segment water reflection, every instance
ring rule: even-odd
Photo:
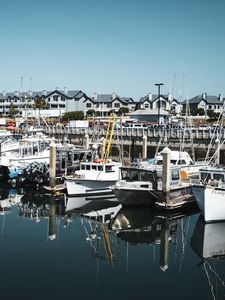
[[[200,216],[196,223],[194,231],[191,240],[191,246],[192,248],[200,258],[201,260],[199,264],[203,269],[209,284],[210,289],[213,299],[221,299],[221,300],[225,298],[225,291],[224,270],[225,246],[225,222],[211,223],[205,223],[202,216]]]
[[[118,213],[116,217],[111,221],[110,225],[113,230],[117,233],[117,237],[122,240],[128,242],[129,244],[136,245],[146,244],[153,245],[160,245],[160,254],[159,263],[161,271],[166,271],[168,267],[169,243],[177,244],[177,236],[181,230],[184,235],[184,223],[185,217],[189,216],[190,212],[185,212],[165,214],[159,213],[158,211],[144,207],[145,208],[122,208]]]
[[[193,218],[194,211],[183,211],[167,214],[148,208],[123,208],[117,201],[87,201],[83,199],[69,198],[64,195],[53,196],[35,189],[18,189],[10,187],[9,189],[0,189],[0,204],[2,213],[11,212],[19,216],[20,224],[25,222],[27,232],[30,224],[37,224],[39,231],[42,225],[41,237],[46,233],[46,225],[48,241],[58,241],[57,246],[61,249],[67,249],[65,256],[72,250],[78,260],[85,254],[85,258],[92,266],[92,258],[96,264],[98,269],[101,262],[112,270],[120,267],[119,272],[125,272],[124,276],[136,276],[136,270],[141,271],[149,263],[146,273],[151,274],[151,268],[155,273],[166,274],[159,270],[171,272],[173,278],[180,272],[196,266],[199,255],[200,259],[198,266],[203,267],[204,273],[198,268],[198,276],[206,276],[213,299],[224,299],[224,263],[222,259],[225,255],[225,223],[205,224],[200,217],[197,223],[192,222],[190,227],[191,217],[194,222],[197,216]],[[185,280],[191,280],[184,271],[181,276],[187,276]],[[134,265],[133,272],[126,273],[131,269],[130,265]],[[57,239],[59,233],[66,238]],[[87,263],[83,268],[91,268]],[[1,220],[3,221],[6,215],[2,215]],[[31,236],[35,239],[37,232]],[[51,242],[52,248],[57,245]],[[35,245],[38,249],[39,240]],[[152,253],[153,259],[148,259]],[[139,260],[143,254],[143,261]],[[59,225],[63,225],[59,231]],[[29,238],[26,243],[30,243]],[[219,272],[214,267],[219,268]],[[141,280],[145,280],[143,275]]]

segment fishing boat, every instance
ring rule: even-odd
[[[122,163],[113,161],[109,159],[109,155],[111,147],[113,134],[114,130],[114,126],[116,115],[114,114],[110,116],[106,136],[103,142],[100,146],[101,150],[99,150],[99,144],[93,145],[93,149],[94,149],[91,161],[85,162],[81,162],[80,165],[79,170],[76,170],[75,173],[70,176],[66,176],[67,195],[71,196],[82,197],[88,197],[90,201],[101,198],[105,199],[104,198],[110,194],[113,195],[113,193],[110,187],[116,183],[119,179],[120,168],[122,165]]]
[[[174,201],[179,198],[186,197],[192,197],[191,184],[182,181],[182,172],[180,167],[174,166],[170,166],[169,175],[169,184],[170,190],[166,193],[164,193],[163,188],[163,183],[162,181],[163,177],[162,166],[160,170],[156,168],[154,170],[151,166],[140,164],[139,165],[133,166],[121,167],[121,175],[120,179],[112,188],[112,189],[120,203],[125,206],[131,206],[146,205],[150,206],[155,204],[155,202],[160,203],[167,201],[167,199],[173,199]]]
[[[205,222],[225,221],[225,169],[217,167],[206,166],[200,170],[199,180],[200,180],[199,184],[195,184],[193,187],[193,192],[197,203],[202,215],[203,215]]]
[[[117,182],[119,178],[120,168],[122,165],[121,163],[108,160],[107,162],[100,160],[97,160],[89,162],[80,162],[80,169],[76,170],[74,174],[70,176],[66,176],[67,194],[71,197],[75,196],[78,197],[85,197],[87,196],[90,200],[94,200],[96,198],[103,197],[103,198],[109,194],[113,194],[112,190],[109,188]]]

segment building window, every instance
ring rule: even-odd
[[[120,108],[120,103],[114,103],[114,107],[116,108]]]
[[[86,103],[86,107],[89,108],[93,107],[92,106],[91,103]]]
[[[54,95],[53,98],[54,101],[58,101],[58,95]]]
[[[149,108],[149,104],[145,104],[144,107],[145,108]]]

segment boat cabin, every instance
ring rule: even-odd
[[[223,168],[210,167],[206,167],[201,169],[200,170],[199,176],[200,182],[205,183],[211,184],[213,185],[217,185],[217,186],[221,183],[223,183],[225,186],[225,169]]]
[[[171,151],[171,156],[170,160],[171,164],[176,166],[187,165],[194,165],[194,163],[189,154],[187,153],[189,152],[177,151]],[[156,155],[154,161],[157,165],[162,165],[163,160],[163,156],[160,151],[159,155]]]
[[[151,182],[153,190],[154,189],[162,189],[162,172],[158,172],[157,170],[145,169],[141,168],[129,167],[121,167],[121,180],[123,181],[130,182],[139,181],[137,182],[142,182],[142,186],[140,187],[146,187],[143,185],[148,183]],[[171,186],[175,186],[180,184],[181,181],[180,170],[179,168],[171,168],[171,178],[170,182]]]
[[[115,165],[108,163],[100,163],[88,162],[84,162],[86,163],[81,163],[79,169],[81,171],[95,171],[97,172],[102,171],[106,173],[115,172]]]

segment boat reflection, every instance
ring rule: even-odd
[[[21,190],[19,189],[14,188],[10,186],[7,187],[9,188],[5,188],[5,186],[1,185],[0,192],[0,214],[2,215],[7,213],[10,212],[12,207],[17,206],[20,202],[23,195]]]
[[[68,197],[66,204],[66,213],[65,217],[67,224],[71,223],[73,220],[77,220],[81,226],[83,233],[84,233],[86,242],[90,245],[92,256],[97,259],[97,264],[99,264],[99,259],[106,260],[109,264],[113,266],[117,261],[117,240],[116,235],[113,230],[109,229],[108,225],[115,216],[122,206],[116,201],[100,200],[86,201],[84,197],[84,199],[79,198],[79,202],[76,197]]]
[[[205,223],[205,222],[202,216],[200,216],[196,223],[194,231],[191,240],[191,246],[195,253],[200,257],[201,261],[199,265],[202,266],[205,272],[207,280],[208,280],[213,299],[224,299],[225,293],[225,276],[224,269],[225,247],[225,222],[209,223]]]
[[[145,244],[160,245],[160,269],[165,272],[168,268],[169,241],[170,243],[177,238],[177,232],[182,228],[182,224],[184,220],[184,218],[196,212],[183,212],[171,214],[162,214],[155,210],[148,208],[144,207],[140,208],[122,208],[118,213],[115,218],[111,221],[110,226],[117,234],[118,238],[129,243],[129,244],[136,245]]]

